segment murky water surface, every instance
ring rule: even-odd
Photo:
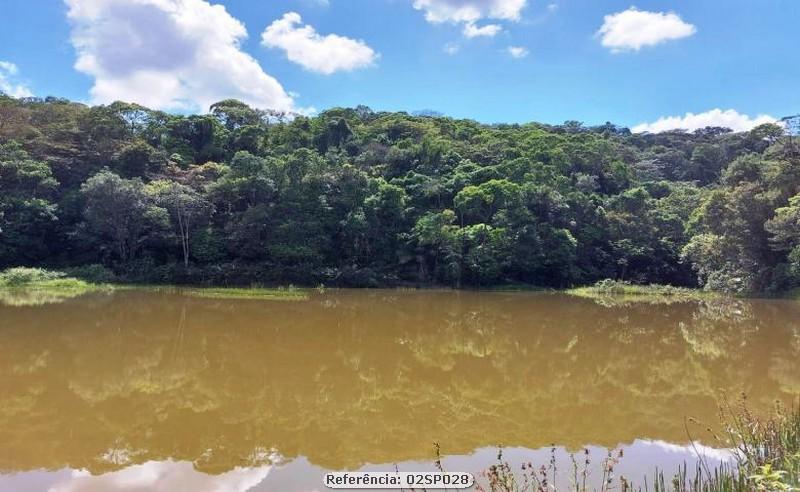
[[[0,306],[0,491],[41,491],[187,490],[198,491],[323,491],[322,476],[328,470],[390,470],[415,471],[433,469],[434,441],[440,443],[448,470],[477,472],[494,463],[499,443],[512,463],[548,464],[553,443],[559,464],[586,447],[597,465],[611,448],[626,451],[616,472],[639,478],[655,464],[671,470],[695,455],[683,422],[687,415],[717,426],[717,398],[722,390],[734,397],[744,390],[753,406],[768,409],[776,398],[787,400],[800,393],[800,302],[773,300],[715,300],[698,303],[649,304],[589,300],[557,294],[349,290],[316,293],[301,301],[205,299],[174,292],[116,291],[32,305]],[[714,460],[724,457],[708,434],[697,425],[698,450]]]

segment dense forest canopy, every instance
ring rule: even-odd
[[[485,286],[512,283],[564,287],[610,278],[640,283],[665,283],[739,292],[775,292],[800,286],[800,159],[793,138],[771,123],[740,134],[721,128],[639,135],[611,124],[587,128],[580,123],[488,125],[436,115],[376,112],[366,107],[332,109],[312,117],[257,110],[232,99],[215,103],[207,115],[174,115],[123,102],[93,107],[60,99],[17,99],[0,95],[0,268],[21,265],[54,267],[130,281],[233,284],[286,283],[356,286],[405,285]]]

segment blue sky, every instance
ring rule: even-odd
[[[54,95],[97,104],[123,98],[172,111],[204,111],[210,101],[234,96],[256,106],[305,111],[365,104],[375,109],[413,111],[427,109],[486,122],[510,122],[579,120],[591,125],[608,121],[649,131],[718,123],[739,129],[800,111],[800,43],[796,31],[800,21],[800,2],[793,0],[698,0],[681,2],[614,0],[286,0],[0,0],[0,90],[17,95]]]

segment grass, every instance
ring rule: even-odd
[[[129,290],[143,290],[176,293],[192,297],[212,299],[248,299],[296,301],[308,299],[309,292],[292,286],[272,288],[252,287],[246,288],[208,287],[185,287],[170,285],[118,285],[93,283],[85,281],[62,272],[38,268],[16,267],[0,272],[0,303],[15,306],[41,305],[63,301],[93,291],[110,289]],[[317,290],[321,292],[325,289],[320,286]]]
[[[641,302],[659,304],[666,304],[677,302],[697,301],[718,298],[723,294],[703,290],[665,285],[640,285],[607,279],[598,282],[592,286],[569,289],[565,293],[574,296],[588,298],[600,301],[629,302]]]
[[[179,293],[192,297],[212,299],[251,299],[274,300],[295,301],[308,299],[309,295],[306,291],[289,286],[288,288],[260,288],[256,287],[248,288],[201,288],[179,289]]]
[[[248,287],[213,287],[187,286],[167,284],[117,284],[114,289],[121,290],[131,290],[183,295],[189,297],[212,299],[223,299],[234,300],[238,299],[299,301],[309,299],[309,289],[300,289],[295,286],[267,288],[258,286]],[[324,288],[316,287],[318,292],[324,292]]]
[[[777,403],[771,415],[761,417],[751,413],[744,395],[736,404],[725,401],[720,407],[720,433],[706,427],[718,447],[731,450],[734,461],[711,468],[702,457],[690,475],[688,465],[684,465],[670,475],[654,467],[653,476],[639,478],[614,475],[614,469],[624,458],[621,451],[610,451],[599,464],[599,469],[592,471],[588,450],[572,457],[571,467],[567,472],[569,483],[556,485],[555,447],[550,462],[537,467],[529,462],[513,468],[503,457],[502,448],[498,454],[498,462],[482,473],[476,481],[476,490],[484,492],[539,492],[563,490],[573,492],[601,491],[708,492],[800,491],[800,404],[789,408]],[[601,477],[599,489],[590,489],[586,482],[589,474]],[[687,423],[687,438],[691,438]]]
[[[76,296],[91,291],[110,289],[127,290],[142,290],[175,293],[193,297],[216,299],[258,299],[281,300],[306,300],[310,294],[306,291],[293,286],[272,288],[253,287],[245,288],[211,287],[188,287],[173,285],[151,285],[94,283],[85,281],[62,272],[38,268],[16,267],[0,272],[0,302],[4,301],[8,304],[21,305],[43,304]],[[320,285],[316,291],[324,292],[324,287]]]
[[[16,267],[0,272],[0,303],[12,306],[30,306],[56,303],[94,291],[110,289],[110,286],[103,284],[94,284],[69,276],[62,272],[55,271],[38,268]]]

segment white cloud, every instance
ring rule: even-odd
[[[464,36],[468,38],[481,37],[493,37],[497,34],[502,31],[502,26],[495,24],[489,24],[479,27],[473,23],[465,24],[462,32]]]
[[[13,63],[6,61],[0,61],[0,71],[2,71],[9,75],[15,75],[18,73],[18,69],[16,65]]]
[[[298,115],[310,117],[316,116],[319,112],[317,108],[313,106],[308,106],[310,107],[299,108],[294,111],[298,114]]]
[[[670,130],[681,129],[691,131],[711,126],[729,128],[734,131],[747,131],[761,124],[775,122],[777,118],[767,115],[759,115],[751,118],[732,109],[725,110],[713,109],[703,113],[687,113],[683,116],[674,116],[662,117],[654,122],[639,124],[632,128],[633,133],[640,133],[645,132],[656,133]]]
[[[502,27],[497,24],[487,24],[478,28],[477,23],[484,19],[493,19],[507,21],[519,21],[521,17],[521,12],[527,4],[527,0],[414,0],[412,5],[415,9],[424,11],[426,21],[437,24],[446,23],[463,24],[463,33],[465,37],[470,38],[481,36],[492,37],[502,31]]]
[[[520,19],[522,9],[526,6],[528,0],[413,0],[413,8],[424,11],[426,20],[433,23],[449,22],[454,23],[473,23],[482,19],[487,18],[515,21]]]
[[[228,98],[235,98],[253,106],[281,110],[294,110],[294,102],[277,80],[265,72],[254,58],[241,50],[240,42],[248,36],[245,26],[227,12],[224,6],[211,4],[205,0],[65,0],[72,25],[71,41],[77,52],[76,69],[93,77],[94,84],[90,92],[94,103],[107,103],[117,100],[129,101],[160,109],[207,110],[211,103]]]
[[[33,96],[33,94],[28,87],[23,84],[16,81],[15,80],[18,73],[18,67],[13,63],[0,60],[0,92],[4,93],[9,96],[16,98],[29,97]]]
[[[527,48],[519,46],[508,46],[507,51],[512,57],[517,58],[523,58],[528,56],[529,52]]]
[[[289,60],[302,66],[308,70],[328,75],[338,71],[348,71],[372,65],[379,58],[378,54],[361,40],[356,40],[334,34],[320,35],[311,25],[302,25],[302,19],[300,15],[294,12],[288,12],[268,26],[262,34],[262,45],[285,50]]]
[[[696,31],[696,27],[684,21],[675,13],[641,11],[633,7],[624,11],[604,16],[603,24],[596,34],[601,37],[601,44],[615,52],[630,50],[637,51],[643,47],[656,45],[671,40],[679,39],[693,35]]]

